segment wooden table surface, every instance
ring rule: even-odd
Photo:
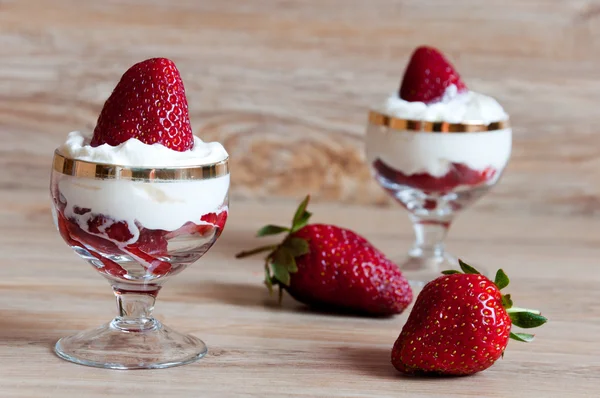
[[[326,0],[204,0],[0,0],[0,310],[0,397],[131,397],[438,396],[557,397],[598,396],[600,389],[600,187],[598,112],[600,104],[600,0]],[[496,97],[510,113],[515,132],[512,158],[501,184],[481,202],[458,219],[447,241],[454,254],[492,269],[502,266],[513,279],[510,289],[520,305],[540,309],[551,319],[531,345],[511,343],[503,361],[478,376],[456,379],[413,379],[399,376],[389,362],[390,350],[407,314],[384,320],[316,314],[287,298],[282,308],[275,307],[263,288],[260,259],[233,260],[234,251],[256,245],[253,232],[266,222],[287,222],[297,202],[309,190],[317,200],[315,220],[337,223],[357,230],[390,255],[404,253],[413,237],[405,213],[375,184],[364,161],[362,140],[367,110],[396,89],[411,49],[420,44],[438,45],[452,59],[471,88]],[[108,284],[68,248],[52,227],[47,189],[52,150],[74,129],[91,132],[103,103],[123,72],[134,63],[158,55],[176,61],[186,86],[194,132],[207,140],[221,140],[232,157],[232,213],[223,238],[199,263],[171,281],[160,294],[155,314],[172,327],[205,339],[209,355],[197,364],[172,369],[128,372],[102,370],[73,365],[57,358],[50,349],[59,337],[104,323],[116,312]]]
[[[404,378],[390,364],[390,349],[408,314],[384,320],[313,313],[287,297],[282,307],[275,306],[263,287],[260,259],[234,260],[233,253],[259,243],[252,233],[266,221],[287,222],[295,203],[232,201],[230,220],[221,239],[204,258],[167,284],[158,298],[156,316],[176,329],[203,338],[209,347],[209,355],[195,364],[163,370],[139,371],[120,371],[97,369],[68,363],[53,355],[52,346],[59,337],[101,324],[116,314],[112,294],[107,283],[64,244],[52,225],[45,192],[4,192],[0,200],[0,397],[113,397],[126,390],[129,397],[395,397],[399,395],[425,397],[455,396],[524,397],[596,397],[600,389],[600,268],[600,223],[593,219],[541,216],[524,217],[488,212],[482,205],[465,212],[452,229],[448,243],[454,254],[492,269],[503,267],[512,279],[510,291],[520,305],[542,310],[551,321],[537,331],[537,340],[529,344],[511,342],[503,360],[486,371],[472,377],[445,379]],[[388,254],[401,254],[409,245],[413,235],[403,210],[313,204],[315,221],[330,222],[356,229]]]

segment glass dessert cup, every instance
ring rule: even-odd
[[[157,295],[166,281],[196,261],[211,248],[222,232],[227,217],[229,180],[228,159],[207,165],[165,168],[137,168],[102,164],[66,158],[57,151],[54,156],[50,186],[54,221],[65,242],[109,282],[116,297],[118,314],[113,320],[97,328],[62,338],[55,345],[55,353],[63,359],[83,365],[116,369],[164,368],[193,362],[203,357],[207,351],[206,345],[196,337],[179,333],[159,322],[152,314]]]
[[[409,212],[416,238],[408,257],[396,262],[412,285],[418,287],[437,277],[444,269],[458,269],[458,260],[444,250],[444,240],[456,214],[465,209],[490,190],[499,180],[510,157],[512,142],[512,131],[507,120],[485,124],[478,122],[453,123],[413,121],[391,117],[376,111],[370,111],[366,138],[366,154],[375,179],[387,192]]]

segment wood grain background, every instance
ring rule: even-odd
[[[364,162],[362,140],[367,109],[396,89],[409,54],[417,44],[439,45],[453,60],[471,88],[496,96],[512,116],[515,134],[513,158],[501,184],[479,204],[488,210],[586,215],[600,214],[600,130],[600,1],[566,0],[366,0],[250,0],[242,1],[228,0],[116,0],[94,1],[68,0],[0,0],[0,168],[0,187],[7,196],[16,191],[46,191],[52,151],[72,129],[91,131],[102,105],[123,72],[133,63],[154,56],[171,57],[178,65],[187,88],[194,131],[206,140],[223,141],[232,158],[232,198],[299,198],[309,190],[319,200],[388,206],[391,202],[373,181]]]

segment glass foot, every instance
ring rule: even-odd
[[[409,254],[408,256],[396,262],[404,275],[408,280],[411,287],[420,288],[432,280],[442,275],[442,271],[452,269],[461,271],[457,258],[448,253],[444,252],[443,254],[436,256],[418,256]],[[468,264],[475,266],[480,273],[487,276],[487,271],[479,266],[474,264]]]
[[[207,354],[207,347],[203,342],[195,337],[178,333],[153,318],[147,319],[142,328],[135,330],[129,327],[123,327],[124,321],[117,318],[111,322],[95,329],[84,331],[74,335],[62,338],[55,344],[55,351],[58,356],[66,360],[82,365],[113,369],[149,369],[164,368],[187,364],[198,360]]]
[[[454,269],[460,270],[457,259],[449,254],[445,253],[438,256],[418,256],[410,255],[407,257],[396,262],[412,287],[421,287],[430,281],[442,275],[441,273],[443,270]]]

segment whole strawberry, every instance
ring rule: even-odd
[[[422,46],[416,49],[413,53],[405,71],[399,94],[400,98],[412,102],[416,102],[433,103],[441,100],[449,86],[454,85],[459,93],[467,91],[467,87],[461,79],[459,74],[445,57],[438,49],[432,47]]]
[[[534,340],[531,334],[512,332],[512,324],[524,328],[533,328],[543,324],[548,320],[537,311],[513,307],[510,295],[502,295],[500,290],[508,285],[509,279],[502,270],[497,271],[494,283],[471,267],[459,260],[463,274],[458,271],[445,271],[444,275],[428,283],[418,296],[409,317],[392,349],[391,361],[396,370],[408,374],[469,375],[486,369],[502,356],[510,338],[524,342]]]
[[[131,138],[135,138],[146,144],[153,144],[158,143],[177,151],[185,151],[192,148],[194,142],[188,114],[188,105],[183,84],[178,70],[171,60],[164,58],[153,58],[137,63],[126,71],[110,96],[105,103],[97,122],[91,142],[91,146],[95,147],[104,144],[115,146],[124,142]]]
[[[296,211],[291,228],[268,225],[258,231],[258,236],[288,233],[281,244],[264,246],[247,252],[241,252],[235,257],[240,258],[262,252],[268,252],[265,261],[265,283],[271,292],[273,284],[279,286],[280,300],[283,288],[298,301],[319,309],[339,310],[381,316],[400,313],[412,302],[412,291],[407,281],[397,266],[389,260],[365,239],[352,231],[331,225],[317,224],[307,225],[311,214],[306,210],[309,199],[308,195]]]

